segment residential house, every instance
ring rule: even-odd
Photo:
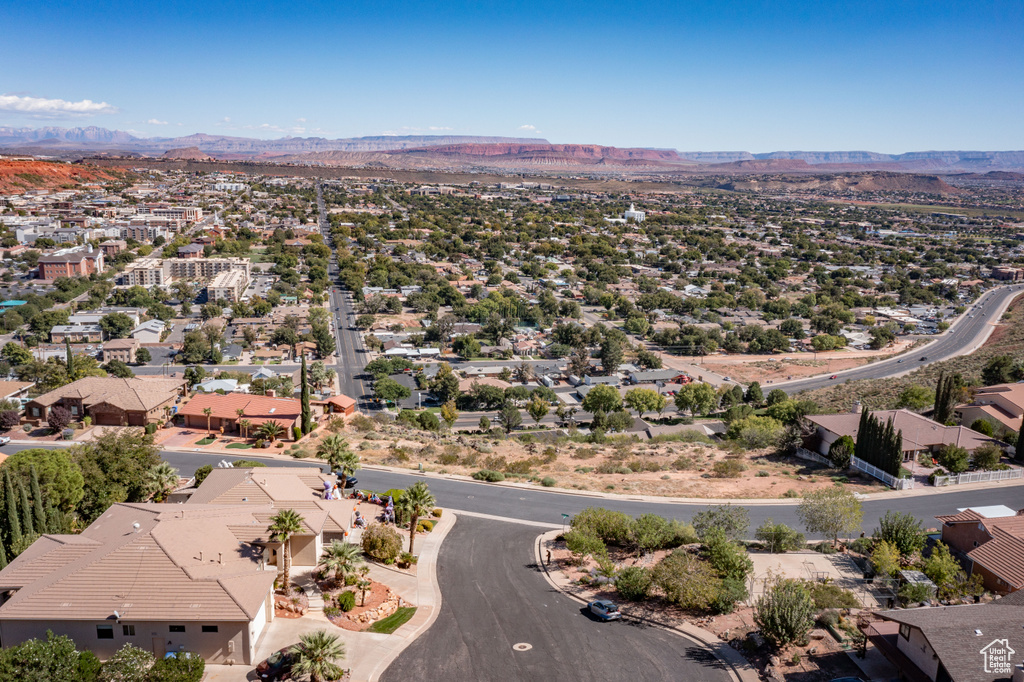
[[[32,423],[46,422],[50,409],[59,405],[69,410],[73,418],[79,419],[89,415],[95,425],[130,426],[143,426],[164,419],[176,401],[184,392],[183,380],[160,378],[142,378],[86,377],[32,399],[25,405],[25,418]]]
[[[67,342],[74,343],[99,343],[103,338],[103,333],[101,327],[97,324],[80,324],[59,325],[52,328],[50,334],[50,342],[59,344]]]
[[[945,426],[923,416],[905,409],[874,411],[872,415],[884,424],[892,418],[895,429],[902,434],[904,461],[912,461],[920,454],[937,452],[947,445],[956,445],[972,452],[982,446],[999,442],[983,434],[962,426]],[[807,416],[807,420],[817,426],[818,451],[826,456],[832,443],[845,435],[856,440],[861,416],[858,411],[844,414]]]
[[[326,400],[319,403],[323,405],[326,411],[331,414],[340,414],[346,416],[354,414],[356,409],[356,400],[343,394],[339,394],[331,397]]]
[[[177,254],[179,258],[202,258],[205,254],[205,247],[201,244],[187,244],[189,245],[182,246],[177,249]]]
[[[0,400],[20,401],[27,398],[29,389],[34,385],[34,382],[14,381],[0,381]]]
[[[99,248],[103,253],[105,257],[111,257],[123,251],[127,250],[127,241],[116,239],[106,241],[99,244]]]
[[[1024,601],[1022,592],[982,604],[892,610],[876,613],[884,620],[867,626],[865,633],[873,645],[899,670],[901,678],[913,682],[1005,682],[1022,679],[1021,656],[1024,652]]]
[[[114,359],[127,364],[135,363],[137,350],[140,346],[140,342],[134,338],[128,338],[124,339],[114,339],[104,342],[102,350],[102,363],[108,363]]]
[[[237,379],[209,379],[201,383],[195,384],[192,388],[192,392],[211,393],[223,392],[230,393],[241,391]]]
[[[1007,430],[1012,431],[1019,431],[1024,420],[1024,383],[1013,383],[1011,384],[1000,384],[979,388],[974,391],[974,398],[970,404],[959,405],[954,409],[959,423],[970,425],[980,418],[994,426],[997,433]]]
[[[184,426],[190,428],[220,430],[224,432],[241,432],[238,423],[242,420],[248,420],[254,429],[267,422],[275,422],[285,430],[280,440],[291,439],[293,427],[300,425],[301,411],[301,401],[290,398],[281,398],[237,393],[224,395],[214,393],[197,395],[176,412],[182,419]],[[212,411],[208,417],[203,411],[208,408]]]
[[[205,505],[114,504],[80,534],[42,536],[0,572],[0,639],[6,647],[34,638],[45,639],[47,631],[72,638],[79,650],[90,650],[104,660],[129,643],[162,658],[167,652],[194,651],[210,663],[255,665],[257,645],[274,616],[273,585],[278,572],[268,566],[269,545],[266,514],[253,505]]]
[[[167,328],[167,323],[155,319],[149,320],[139,325],[132,330],[131,334],[132,338],[137,340],[142,344],[160,343],[164,332]]]
[[[970,572],[982,576],[986,590],[998,593],[1014,592],[1024,588],[1024,509],[1017,511],[1001,505],[960,508],[957,514],[935,517],[942,522],[941,540],[968,559],[971,565]]]

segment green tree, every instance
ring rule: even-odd
[[[643,388],[635,388],[626,392],[624,399],[625,404],[635,411],[638,417],[642,419],[645,412],[656,411],[658,408],[660,394],[655,390]]]
[[[940,598],[955,598],[961,595],[967,577],[961,565],[952,554],[948,545],[938,541],[932,550],[930,555],[922,561],[922,571],[938,587],[938,594]]]
[[[117,312],[104,315],[99,321],[99,325],[108,339],[119,339],[126,338],[131,332],[134,326],[132,319],[126,313]]]
[[[323,630],[319,630],[300,635],[300,643],[291,649],[294,660],[292,670],[301,675],[309,675],[312,682],[322,682],[329,680],[339,679],[343,671],[336,663],[346,657],[346,651],[344,643],[340,641],[338,636]]]
[[[697,513],[693,519],[693,526],[699,539],[703,541],[713,529],[721,530],[729,540],[736,542],[742,540],[746,534],[749,527],[749,511],[744,507],[731,505],[727,504],[708,508]]]
[[[941,372],[937,384],[933,418],[937,423],[944,424],[951,421],[954,415],[955,406],[959,402],[963,386],[963,380],[959,374],[947,375]]]
[[[95,656],[88,652],[78,652],[75,642],[65,635],[57,636],[47,629],[45,640],[33,638],[0,650],[0,679],[11,680],[58,682],[84,682],[95,680],[94,676],[84,676],[83,672],[89,668],[82,664],[88,660],[95,660]]]
[[[737,543],[730,541],[721,530],[716,529],[706,534],[704,541],[704,550],[708,560],[722,578],[743,582],[753,570],[753,562],[749,557],[745,548]]]
[[[481,415],[479,422],[479,428],[481,432],[485,432],[489,431],[490,427],[490,421],[485,415]]]
[[[964,448],[951,443],[943,446],[936,457],[938,464],[954,475],[965,472],[969,467],[970,457],[968,451]]]
[[[495,420],[502,427],[506,434],[509,434],[522,424],[522,416],[518,407],[511,403],[507,403],[500,408]]]
[[[777,523],[768,517],[755,532],[755,539],[763,545],[768,552],[775,553],[794,551],[805,547],[805,540],[804,535],[782,523]]]
[[[440,414],[450,430],[457,421],[459,414],[454,400],[447,400],[441,407]]]
[[[377,380],[374,384],[373,389],[375,397],[387,403],[396,403],[411,397],[411,390],[407,387],[388,377],[385,377]]]
[[[32,499],[32,505],[34,524],[37,533],[42,534],[46,532],[48,527],[43,498],[42,488],[39,479],[38,473],[34,465],[30,465],[30,492]]]
[[[815,491],[806,494],[797,509],[797,514],[809,533],[820,533],[833,539],[833,546],[837,546],[839,535],[843,533],[853,533],[860,528],[863,517],[861,505],[852,492],[845,488],[834,487]]]
[[[358,545],[334,540],[325,549],[317,565],[324,574],[331,574],[336,582],[343,581],[348,575],[356,575],[364,563],[362,548]]]
[[[549,413],[549,403],[538,396],[534,396],[533,398],[527,406],[527,411],[537,424]]]
[[[787,394],[784,390],[775,388],[771,390],[768,394],[766,401],[767,406],[771,406],[789,399]]]
[[[871,553],[871,563],[877,576],[889,577],[893,576],[900,570],[901,564],[900,560],[901,556],[897,547],[888,541],[882,540],[875,542]]]
[[[784,427],[782,423],[771,417],[751,416],[734,421],[730,424],[726,434],[727,438],[738,441],[748,448],[757,449],[778,445],[784,431]]]
[[[828,458],[833,462],[837,469],[844,470],[849,468],[856,446],[854,439],[850,436],[844,435],[834,441],[829,448],[828,454]]]
[[[402,511],[410,517],[410,529],[409,552],[413,554],[416,528],[419,519],[428,515],[433,511],[436,503],[434,496],[430,493],[426,483],[422,481],[418,481],[405,490],[395,507],[400,507]]]
[[[119,378],[133,378],[135,375],[129,366],[120,360],[112,359],[104,366],[104,370],[111,376]]]
[[[715,407],[717,398],[714,388],[709,384],[701,382],[692,382],[681,387],[677,393],[675,400],[676,405],[680,410],[689,411],[693,414],[707,414]]]
[[[624,352],[621,343],[615,339],[606,336],[600,346],[600,350],[599,357],[601,361],[601,366],[606,375],[611,375],[615,373],[623,362]]]
[[[152,436],[137,428],[107,432],[92,442],[79,444],[71,448],[70,455],[81,471],[84,481],[83,495],[78,506],[79,515],[85,523],[90,523],[113,504],[121,502],[144,502],[149,496],[148,472],[160,461],[158,450],[154,445]]]
[[[120,649],[102,665],[97,682],[146,682],[149,670],[155,660],[153,654],[131,644],[126,644]]]
[[[16,557],[23,549],[23,537],[18,502],[12,478],[5,468],[2,473],[4,496],[4,516],[2,520],[7,553],[12,558]]]
[[[291,509],[282,509],[270,519],[270,524],[267,530],[272,540],[281,543],[281,559],[279,567],[279,580],[281,585],[286,591],[291,584],[290,575],[292,559],[291,548],[291,540],[294,535],[302,531],[304,519],[299,513]]]
[[[998,384],[1011,383],[1016,379],[1017,364],[1011,355],[1000,355],[992,358],[985,364],[981,372],[982,383],[986,386]]]
[[[16,479],[16,484],[18,499],[18,506],[21,517],[21,527],[25,536],[25,546],[30,545],[36,538],[39,532],[45,531],[45,528],[41,528],[38,532],[34,527],[32,507],[25,487],[20,479]]]
[[[150,469],[146,476],[155,501],[160,502],[164,501],[169,493],[175,489],[180,481],[178,471],[166,462],[162,461]]]
[[[708,608],[720,593],[722,581],[711,566],[683,549],[676,549],[652,569],[651,574],[652,582],[663,591],[668,602],[685,609],[693,609],[702,610]]]
[[[52,503],[63,512],[72,512],[84,495],[84,480],[81,471],[73,461],[67,449],[53,449],[31,448],[13,453],[0,465],[0,469],[8,471],[23,482],[33,486],[32,470],[35,470],[43,499]]]
[[[749,404],[757,406],[761,404],[764,400],[764,396],[759,382],[754,381],[749,384],[744,396],[744,401]]]
[[[904,389],[900,394],[895,405],[896,409],[905,408],[917,411],[923,410],[931,406],[935,403],[935,393],[925,387],[917,385],[911,385]]]
[[[13,341],[8,341],[0,352],[0,357],[12,366],[17,366],[29,363],[33,360],[33,356],[31,352]]]
[[[300,391],[301,419],[300,417],[302,435],[305,435],[311,432],[313,428],[312,413],[310,403],[310,396],[306,362],[304,354],[301,360],[300,377],[301,384]]]
[[[755,602],[754,620],[765,639],[778,648],[803,640],[813,625],[816,610],[813,598],[798,580],[777,578],[766,586],[765,593]]]
[[[598,384],[588,391],[582,402],[582,408],[587,411],[592,413],[600,411],[606,413],[612,412],[621,409],[622,405],[622,399],[617,389],[607,384]]]
[[[874,531],[874,539],[889,543],[896,548],[902,557],[909,557],[924,548],[927,538],[921,522],[911,514],[892,510],[888,510],[880,520],[879,528]]]

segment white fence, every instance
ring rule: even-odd
[[[851,460],[851,466],[856,469],[869,475],[883,482],[889,486],[898,490],[913,488],[913,479],[902,479],[894,476],[854,456]]]
[[[795,456],[802,459],[826,465],[834,468],[835,464],[828,458],[818,453],[806,449],[802,447],[798,447],[795,452]]]
[[[1014,469],[999,471],[982,471],[962,473],[957,475],[943,476],[936,476],[934,480],[935,487],[980,482],[1010,480],[1024,478],[1024,469],[1014,468]]]

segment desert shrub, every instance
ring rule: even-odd
[[[661,466],[654,461],[635,458],[627,463],[627,468],[636,473],[643,472],[653,472],[661,470]]]
[[[418,529],[421,528],[427,532],[431,532],[433,530],[434,522],[428,519],[422,519],[418,521]]]
[[[748,591],[744,580],[732,578],[726,578],[722,580],[719,592],[712,603],[712,607],[717,613],[726,614],[730,613],[735,609],[735,605],[748,597]]]
[[[492,455],[484,458],[483,466],[487,469],[498,471],[506,469],[507,463],[506,458],[503,456]]]
[[[709,564],[683,549],[677,549],[656,565],[651,572],[652,583],[663,591],[668,602],[686,609],[706,609],[711,605],[721,590],[721,580]]]
[[[588,459],[597,456],[598,452],[595,448],[579,448],[572,453],[570,457],[574,459]]]
[[[102,665],[98,679],[102,682],[143,682],[146,678],[146,673],[154,662],[154,656],[149,652],[130,644],[126,644],[109,658]]]
[[[203,677],[205,669],[205,660],[197,654],[191,653],[187,657],[185,652],[178,652],[175,656],[158,659],[150,669],[146,677],[146,682],[199,682]]]
[[[339,608],[335,606],[328,606],[324,605],[323,612],[326,617],[331,618],[340,616],[341,612]]]
[[[552,477],[548,476],[541,479],[541,485],[545,487],[554,487],[558,481]]]
[[[920,583],[908,583],[900,589],[898,595],[903,605],[905,606],[929,601],[932,597],[932,590],[928,585]]]
[[[988,470],[994,470],[1000,462],[1002,455],[1002,450],[997,446],[993,444],[985,444],[974,451],[972,458],[973,465],[977,468]]]
[[[783,423],[771,417],[748,416],[737,420],[730,424],[726,435],[730,440],[734,440],[751,449],[769,447],[778,444],[784,432],[784,427]]]
[[[781,496],[784,498],[796,498],[800,497],[800,493],[793,489],[789,489]]]
[[[837,553],[836,547],[830,542],[822,542],[811,546],[811,549],[817,552],[824,554],[833,554]]]
[[[459,463],[463,466],[470,467],[476,466],[479,457],[478,453],[474,451],[467,452],[461,459]]]
[[[698,537],[703,540],[714,529],[720,529],[727,538],[733,541],[738,541],[744,537],[749,527],[749,511],[744,507],[726,504],[708,508],[699,512],[694,516],[693,525]]]
[[[369,418],[363,415],[357,414],[350,419],[350,422],[354,429],[360,432],[369,432],[374,430],[374,422]]]
[[[363,551],[372,558],[383,563],[392,564],[402,550],[402,539],[398,532],[392,527],[377,523],[372,523],[363,531],[362,540]]]
[[[804,548],[806,544],[804,535],[782,523],[775,523],[772,518],[767,518],[755,532],[755,539],[763,545],[767,551],[774,553],[794,551]]]
[[[506,473],[519,474],[528,474],[537,463],[535,458],[530,457],[525,459],[509,462],[505,465],[504,470]]]
[[[443,453],[438,457],[438,463],[445,466],[449,466],[457,464],[459,461],[459,456],[455,454]]]
[[[595,470],[598,474],[613,474],[617,472],[619,468],[614,462],[603,462],[596,467]]]
[[[588,531],[606,543],[616,545],[623,545],[630,541],[633,525],[633,519],[627,514],[620,512],[597,507],[588,507],[572,518],[571,527],[575,530]]]
[[[721,530],[713,529],[703,538],[707,560],[723,579],[731,579],[743,582],[753,569],[753,564],[744,547],[729,540]]]
[[[687,470],[692,469],[695,465],[694,461],[690,456],[682,455],[672,462],[672,467],[677,470]]]
[[[746,465],[739,461],[734,459],[727,459],[715,462],[713,466],[713,470],[716,476],[723,478],[737,478],[747,469]]]
[[[197,487],[202,484],[206,477],[211,473],[213,468],[211,464],[206,464],[196,469],[194,475],[195,479],[195,483]]]
[[[754,621],[759,626],[762,635],[774,646],[780,648],[788,644],[803,640],[814,623],[815,606],[814,601],[801,581],[789,579],[777,579],[767,587],[764,594],[757,601],[755,605]]]
[[[908,557],[924,548],[926,541],[926,535],[921,521],[916,518],[911,514],[888,510],[880,520],[879,528],[875,531],[874,536],[876,540],[886,541],[896,547],[902,557]]]
[[[806,581],[805,588],[812,598],[816,609],[828,609],[859,608],[860,605],[853,593],[834,584]]]
[[[600,537],[595,534],[589,529],[582,530],[570,530],[564,534],[564,539],[567,548],[573,555],[577,563],[581,563],[584,557],[589,556],[607,556],[607,547]]]
[[[443,510],[440,508],[434,508],[431,512],[432,516],[436,518],[440,518],[443,514]]]
[[[480,470],[472,474],[472,478],[482,481],[491,482],[500,482],[505,480],[505,476],[502,472],[484,469],[485,470]]]
[[[650,572],[645,568],[637,566],[630,566],[620,572],[615,581],[616,589],[623,598],[632,601],[642,601],[649,596],[652,583]]]
[[[344,612],[349,612],[355,607],[356,601],[354,592],[350,591],[343,591],[338,596],[338,604],[340,609]]]
[[[548,464],[554,463],[557,459],[557,452],[555,448],[550,446],[544,449],[542,460],[541,460],[543,464]]]

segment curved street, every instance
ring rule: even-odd
[[[445,679],[504,682],[508,680],[615,681],[626,679],[628,669],[643,681],[693,680],[703,682],[729,682],[729,671],[700,644],[655,627],[623,621],[604,623],[589,617],[582,606],[559,592],[546,581],[535,563],[534,545],[539,529],[510,523],[461,516],[441,547],[437,572],[443,599],[437,621],[390,665],[380,679],[384,682],[412,682]],[[522,652],[512,649],[515,644],[528,644],[531,648]]]

